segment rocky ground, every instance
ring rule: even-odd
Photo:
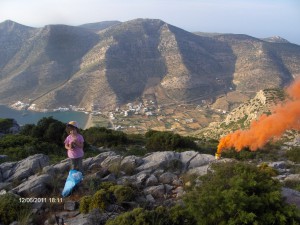
[[[10,192],[20,197],[20,204],[24,201],[34,198],[42,202],[32,203],[33,208],[32,213],[40,217],[41,224],[54,224],[58,220],[66,224],[79,225],[84,225],[93,224],[93,220],[104,221],[123,212],[129,208],[144,205],[150,206],[163,205],[168,206],[181,199],[185,192],[186,186],[188,186],[192,175],[203,175],[210,171],[211,163],[217,163],[230,160],[228,159],[223,159],[216,161],[213,155],[201,154],[194,151],[188,151],[180,153],[169,151],[151,153],[143,157],[131,156],[121,156],[108,149],[94,157],[88,158],[84,160],[84,165],[85,175],[83,180],[70,196],[62,199],[61,194],[69,169],[69,160],[64,160],[56,164],[50,164],[48,156],[41,154],[33,155],[23,160],[16,162],[7,162],[0,164],[0,195]],[[118,184],[129,184],[138,188],[134,201],[122,205],[112,204],[107,206],[104,212],[94,210],[87,214],[83,214],[79,212],[79,201],[82,196],[90,194],[94,191],[91,185],[93,181],[112,181]],[[268,164],[279,172],[277,179],[283,181],[290,179],[299,181],[300,175],[292,173],[287,162],[284,161],[280,162],[272,162]],[[300,209],[300,192],[283,187],[282,192],[288,202],[296,204]]]

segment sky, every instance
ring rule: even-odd
[[[300,0],[0,0],[0,22],[7,20],[11,20],[27,26],[40,27],[51,24],[82,25],[80,24],[116,20],[123,22],[138,18],[143,18],[160,19],[170,24],[191,32],[209,32],[224,33],[245,34],[259,38],[264,38],[274,36],[279,36],[293,43],[300,45]]]

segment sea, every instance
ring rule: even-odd
[[[44,117],[51,117],[64,123],[66,123],[70,121],[77,121],[79,125],[80,128],[84,128],[88,120],[89,115],[83,112],[69,111],[44,112],[36,112],[28,110],[18,110],[12,109],[4,105],[0,105],[0,118],[12,118],[16,120],[19,125],[32,124],[37,124],[38,121]]]

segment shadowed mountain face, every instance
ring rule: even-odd
[[[115,21],[83,25],[78,27],[62,25],[51,25],[40,28],[27,27],[8,20],[0,24],[0,103],[9,104],[19,100],[35,104],[38,109],[47,109],[72,105],[84,107],[88,110],[112,108],[141,97],[146,94],[154,94],[159,104],[191,102],[198,102],[202,100],[214,99],[218,95],[234,91],[242,92],[250,96],[261,89],[284,86],[300,75],[300,46],[288,43],[279,38],[262,40],[245,35],[221,34],[207,35],[190,33],[159,20],[145,19],[138,19],[122,23]]]

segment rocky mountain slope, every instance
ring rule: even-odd
[[[209,124],[209,126],[199,131],[195,132],[195,136],[207,137],[217,139],[224,135],[232,132],[239,129],[247,129],[252,121],[256,120],[263,114],[270,114],[273,107],[280,102],[284,100],[286,96],[282,89],[266,89],[260,91],[252,98],[242,103],[225,116],[225,118],[219,122],[213,122]]]
[[[114,108],[147,94],[154,94],[158,104],[197,102],[204,100],[211,100],[223,94],[230,93],[253,97],[257,91],[267,88],[282,87],[300,75],[300,46],[284,42],[279,39],[263,40],[245,35],[223,34],[209,35],[193,34],[159,20],[151,19],[137,19],[122,23],[115,21],[101,25],[97,24],[84,25],[77,27],[62,25],[49,25],[42,28],[33,28],[24,26],[11,21],[6,21],[0,24],[0,103],[10,104],[19,100],[35,105],[36,110],[64,107],[71,105],[83,107],[87,110]]]

